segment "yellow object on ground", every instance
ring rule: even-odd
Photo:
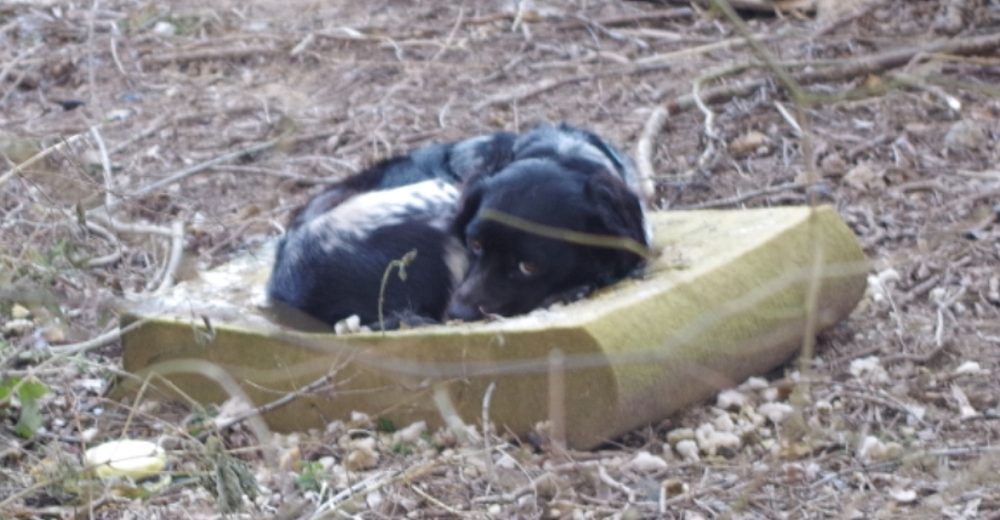
[[[864,294],[867,264],[855,237],[832,208],[788,207],[741,211],[664,212],[651,214],[656,250],[663,252],[641,280],[626,280],[580,302],[489,323],[453,324],[385,333],[373,332],[343,335],[298,332],[276,325],[258,305],[271,260],[269,250],[203,273],[199,280],[183,283],[159,300],[138,306],[122,323],[147,320],[123,336],[125,370],[143,375],[156,371],[166,375],[181,391],[200,401],[222,401],[234,393],[223,388],[237,386],[257,405],[271,404],[294,392],[297,398],[273,407],[264,416],[271,428],[285,432],[319,426],[359,410],[402,426],[418,420],[442,425],[442,408],[447,419],[479,424],[486,412],[500,430],[524,434],[544,420],[574,448],[590,448],[637,427],[660,420],[683,407],[780,365],[798,351],[807,330],[821,331],[847,316]],[[484,410],[485,390],[495,383],[494,390]],[[206,360],[223,372],[202,370]],[[453,406],[440,406],[442,394]]]
[[[84,457],[85,466],[92,467],[95,474],[100,477],[110,477],[123,476],[138,480],[156,475],[166,467],[166,456],[164,450],[155,443],[148,441],[124,439],[104,443],[86,450]]]

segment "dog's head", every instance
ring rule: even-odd
[[[620,179],[600,165],[585,161],[559,161],[541,158],[517,160],[498,174],[471,179],[465,189],[454,222],[454,231],[465,243],[471,257],[468,273],[451,297],[447,317],[468,320],[477,319],[487,314],[510,315],[524,313],[575,293],[612,283],[624,277],[642,263],[642,256],[619,247],[625,238],[645,247],[644,217],[639,199]]]

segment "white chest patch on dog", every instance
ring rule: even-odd
[[[444,262],[448,269],[451,276],[451,284],[453,288],[458,286],[465,276],[469,263],[468,254],[463,244],[456,237],[450,237],[445,244],[444,257]]]
[[[445,229],[459,197],[458,188],[439,180],[430,180],[391,189],[362,193],[352,197],[302,226],[298,231],[314,238],[325,251],[330,252],[338,248],[349,247],[351,242],[361,240],[378,228],[400,224],[405,222],[422,220],[439,229]]]

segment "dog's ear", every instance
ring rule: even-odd
[[[587,199],[594,211],[590,224],[594,233],[619,236],[631,238],[641,244],[647,245],[644,228],[644,215],[639,198],[620,179],[605,171],[601,171],[590,175],[586,182],[585,191]]]
[[[485,191],[486,175],[477,175],[467,181],[463,188],[461,197],[458,203],[458,209],[452,221],[452,232],[463,245],[466,239],[465,234],[466,227],[478,212]]]
[[[477,175],[493,175],[508,165],[512,160],[515,135],[508,132],[497,132],[497,133],[476,137],[455,143],[451,148],[448,158],[448,165],[459,179],[470,179]]]

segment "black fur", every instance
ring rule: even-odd
[[[366,325],[379,326],[379,301],[383,277],[392,262],[415,250],[416,259],[405,268],[406,280],[401,280],[395,267],[389,274],[381,305],[385,328],[394,328],[402,322],[420,323],[442,319],[452,288],[461,278],[465,265],[454,265],[466,259],[461,243],[450,234],[450,219],[459,195],[457,185],[470,176],[501,168],[508,162],[515,136],[508,133],[497,133],[448,144],[431,145],[402,156],[389,159],[335,185],[316,196],[295,213],[288,230],[279,242],[268,288],[269,298],[280,316],[287,317],[300,311],[327,324],[333,324],[356,313]]]
[[[609,144],[588,132],[563,125],[559,127],[543,127],[518,138],[511,163],[498,172],[480,174],[467,181],[453,226],[454,233],[470,248],[471,262],[467,275],[452,296],[447,313],[449,317],[468,320],[480,318],[485,314],[516,315],[562,299],[574,298],[621,279],[643,264],[642,257],[622,249],[584,245],[539,235],[483,217],[485,209],[545,226],[597,235],[629,238],[642,245],[648,245],[642,202],[637,194],[639,184],[631,164]],[[526,273],[521,267],[532,267]]]

